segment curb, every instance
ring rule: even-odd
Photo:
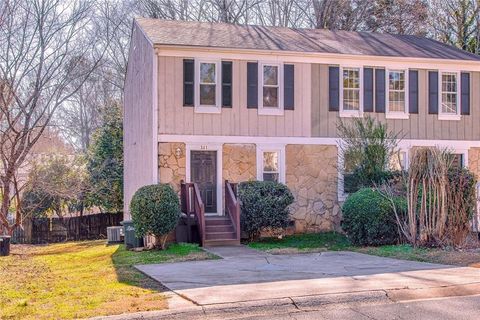
[[[256,317],[272,315],[273,311],[275,315],[279,315],[325,309],[334,306],[341,305],[383,303],[392,303],[384,290],[370,291],[351,293],[308,296],[280,298],[274,299],[221,304],[215,304],[174,309],[142,312],[100,317],[90,318],[90,320],[142,320],[165,319],[187,319],[191,320],[202,319],[222,319],[240,317]]]

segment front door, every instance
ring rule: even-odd
[[[196,183],[199,188],[202,200],[204,204],[206,213],[217,213],[217,151],[191,151],[191,182]]]

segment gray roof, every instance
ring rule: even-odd
[[[470,53],[428,38],[409,35],[399,35],[363,32],[339,31],[333,31],[322,29],[296,29],[276,27],[236,25],[220,23],[177,21],[143,18],[136,18],[137,23],[154,44],[161,45],[196,46],[207,47],[241,49],[274,50],[300,52],[380,56],[405,57],[439,59],[468,60],[480,61],[480,57]]]

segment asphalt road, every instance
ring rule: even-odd
[[[279,315],[271,314],[261,316],[232,318],[235,319],[250,319],[307,320],[311,319],[320,320],[339,320],[343,319],[362,320],[391,320],[395,319],[422,320],[476,320],[480,319],[480,296],[468,296],[466,297],[460,297],[444,298],[429,300],[395,303],[352,306],[345,305],[331,306],[326,309],[317,311],[295,312]]]

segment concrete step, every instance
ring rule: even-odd
[[[232,224],[228,224],[230,225],[207,225],[206,228],[206,233],[223,232],[234,232],[234,229]]]
[[[216,240],[206,240],[204,244],[204,247],[208,247],[225,246],[240,246],[240,240],[230,239],[218,239]]]
[[[235,240],[236,238],[236,233],[232,232],[207,232],[205,235],[206,240]]]

